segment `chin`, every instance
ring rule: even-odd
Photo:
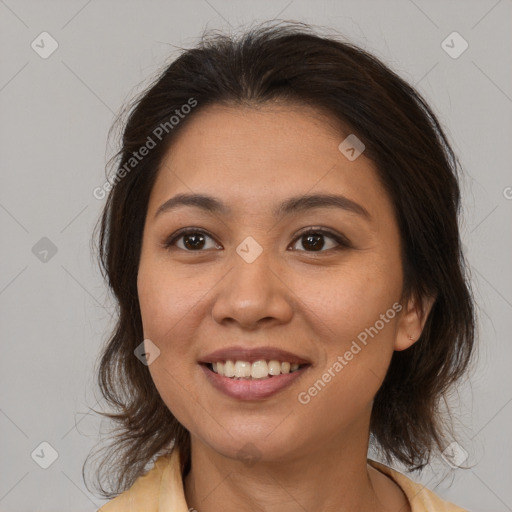
[[[272,421],[272,426],[268,428],[262,428],[261,424],[255,424],[253,429],[244,428],[242,432],[237,424],[232,428],[224,423],[226,429],[221,437],[208,435],[202,438],[204,443],[208,445],[210,449],[227,458],[244,462],[247,466],[251,466],[258,462],[276,462],[297,457],[300,446],[298,436],[284,430],[277,432],[275,431],[277,423]],[[294,442],[290,443],[291,438]]]

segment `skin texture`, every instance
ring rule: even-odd
[[[399,511],[410,510],[403,493],[390,479],[366,465],[372,401],[383,380],[394,350],[405,350],[419,337],[431,304],[420,307],[410,300],[312,400],[304,405],[297,400],[298,393],[308,390],[349,348],[360,332],[373,325],[395,303],[401,302],[403,279],[400,254],[400,236],[390,199],[378,179],[373,163],[363,155],[350,162],[337,148],[345,137],[330,119],[306,106],[280,105],[235,108],[216,105],[194,114],[165,156],[148,204],[138,279],[138,290],[145,338],[159,346],[160,354],[148,369],[165,404],[192,435],[192,468],[185,478],[186,503],[201,512],[253,510],[278,511]],[[269,345],[298,354],[313,364],[294,384],[265,400],[243,401],[228,397],[210,385],[197,361],[214,350],[235,345],[250,347]],[[366,208],[372,219],[334,207],[295,212],[277,220],[271,210],[289,197],[313,193],[342,194]],[[154,217],[159,206],[177,193],[193,193],[213,195],[234,209],[231,216],[209,213],[189,205]],[[300,233],[307,228],[324,228],[349,238],[348,249],[325,234],[321,250],[312,250]],[[202,249],[187,249],[185,236],[168,249],[164,244],[179,228],[200,228],[207,232]],[[250,265],[235,250],[247,236],[252,236],[264,250]],[[247,465],[239,453],[254,445],[257,460]]]

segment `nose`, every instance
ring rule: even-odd
[[[219,284],[212,311],[212,317],[217,323],[225,325],[236,324],[245,330],[255,330],[263,324],[274,325],[285,324],[291,320],[293,314],[292,301],[293,293],[286,284],[277,265],[268,258],[264,251],[255,261],[248,263],[235,252],[232,267],[225,277]]]

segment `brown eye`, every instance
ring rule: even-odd
[[[216,243],[212,237],[202,230],[189,228],[175,233],[164,245],[165,249],[171,250],[177,248],[187,252],[202,252],[209,249],[223,249],[220,245]],[[300,241],[303,249],[298,249],[305,252],[325,252],[331,249],[341,249],[350,247],[350,242],[344,237],[322,229],[311,229],[299,235],[296,239],[295,245]],[[208,245],[208,240],[211,240],[209,248]],[[332,240],[326,243],[326,239]]]
[[[220,248],[213,240],[213,238],[203,231],[194,229],[188,229],[188,230],[177,232],[163,245],[168,249],[175,247],[188,252],[201,252],[203,249]],[[206,247],[208,238],[213,241],[213,245],[209,247]],[[180,246],[180,242],[183,241]]]
[[[345,248],[350,246],[349,242],[343,237],[324,230],[319,229],[317,230],[310,230],[301,234],[296,240],[298,243],[300,240],[302,246],[306,252],[325,252],[330,249]],[[336,243],[327,244],[326,250],[322,251],[326,245],[325,240],[326,238],[330,239]]]

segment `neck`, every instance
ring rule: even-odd
[[[187,504],[199,512],[211,512],[221,510],[225,512],[263,510],[270,512],[290,512],[300,510],[316,511],[357,512],[362,511],[383,512],[390,509],[389,504],[406,511],[408,507],[405,497],[388,478],[367,466],[368,435],[364,431],[358,433],[359,443],[349,436],[350,443],[334,439],[317,446],[309,452],[295,452],[285,459],[268,461],[266,456],[258,460],[246,462],[223,456],[191,434],[191,468],[184,480],[184,486]]]

